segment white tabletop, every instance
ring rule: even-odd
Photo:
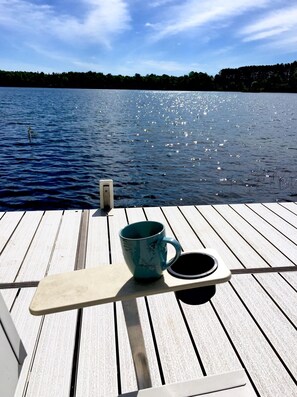
[[[40,281],[30,306],[30,312],[34,315],[42,315],[106,303],[111,302],[125,300],[150,295],[212,285],[228,281],[231,277],[231,273],[217,253],[210,249],[196,251],[199,252],[208,253],[217,257],[218,263],[218,267],[213,273],[205,277],[196,279],[183,279],[174,277],[165,271],[160,279],[153,282],[147,282],[141,283],[133,278],[127,266],[123,263],[103,266],[64,273],[49,276]]]

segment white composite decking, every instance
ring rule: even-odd
[[[257,395],[261,397],[297,396],[297,203],[268,203],[264,204],[250,204],[114,209],[107,216],[99,210],[82,211],[10,212],[0,214],[0,289],[28,354],[21,372],[16,395],[25,397],[70,396],[84,397],[113,396],[134,391],[137,386],[121,301],[100,306],[37,317],[31,316],[28,309],[35,290],[35,284],[46,275],[69,271],[82,267],[102,266],[123,261],[118,233],[126,223],[146,219],[159,220],[165,224],[167,233],[180,241],[185,252],[205,247],[216,249],[233,273],[230,283],[218,285],[215,296],[206,304],[195,306],[186,304],[178,300],[173,292],[137,299],[153,386],[158,386],[244,368]],[[83,238],[87,243],[85,255],[78,249]],[[86,222],[87,230],[82,227]]]

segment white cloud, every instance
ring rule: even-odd
[[[280,37],[283,33],[290,32],[295,36],[297,33],[297,5],[287,8],[272,11],[267,15],[258,20],[258,21],[248,25],[239,32],[244,36],[244,41],[253,41],[260,40],[276,36]]]
[[[296,52],[297,38],[297,5],[274,10],[264,16],[260,17],[257,21],[247,25],[240,32],[244,42],[259,42],[259,48],[263,53],[267,52],[276,51],[279,53],[287,54]]]
[[[130,18],[127,6],[124,0],[80,0],[80,5],[84,8],[85,12],[81,15],[75,16],[61,12],[54,6],[43,4],[36,4],[29,0],[0,0],[0,24],[10,30],[18,31],[27,35],[31,34],[33,39],[54,37],[64,41],[74,43],[78,41],[87,43],[92,42],[103,44],[109,47],[113,36],[129,28]]]
[[[231,19],[248,11],[267,6],[269,2],[268,0],[215,0],[211,1],[207,0],[203,0],[199,1],[195,0],[187,0],[174,6],[166,8],[166,13],[162,22],[149,25],[155,30],[154,39],[157,40],[193,29],[205,26],[209,29],[213,27],[215,22],[226,22]]]
[[[261,40],[269,38],[280,34],[288,30],[284,27],[279,27],[281,28],[273,28],[269,29],[259,32],[252,34],[250,34],[242,40],[245,42],[247,42]]]

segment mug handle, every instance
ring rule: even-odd
[[[166,269],[174,263],[179,257],[181,253],[182,248],[181,247],[180,243],[176,240],[170,237],[163,237],[163,241],[164,243],[168,243],[174,246],[176,253],[174,257],[166,263],[162,270],[164,270]]]

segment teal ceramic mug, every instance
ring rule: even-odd
[[[155,221],[143,221],[141,222],[133,223],[123,228],[120,232],[120,239],[124,258],[131,272],[136,279],[146,281],[154,280],[161,277],[164,270],[173,264],[178,258],[181,252],[181,247],[178,241],[172,238],[165,236],[165,229],[163,224]],[[176,251],[174,258],[167,261],[167,245],[168,243],[173,245]]]

